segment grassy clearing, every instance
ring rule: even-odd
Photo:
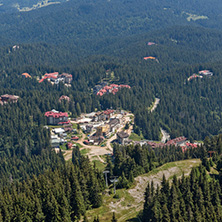
[[[189,17],[186,18],[189,23],[192,19],[194,21],[202,19],[202,20],[205,19],[210,19],[206,16],[201,15],[201,16],[189,13],[183,12],[181,13],[184,14],[185,14]]]
[[[67,150],[66,144],[63,144],[59,146],[61,150]]]
[[[142,136],[137,135],[139,134],[131,133],[130,137],[128,138],[134,141],[140,141],[144,139],[144,137]]]
[[[137,216],[143,205],[142,198],[138,202],[129,192],[129,190],[120,189],[116,191],[120,199],[113,198],[114,194],[108,194],[108,191],[103,197],[103,204],[100,208],[94,209],[87,211],[87,216],[90,222],[93,220],[94,216],[99,216],[100,221],[111,221],[112,217],[112,212],[115,211],[118,222],[128,221],[135,222],[139,221]],[[172,179],[174,174],[178,177],[182,176],[183,172],[186,176],[190,172],[192,167],[198,166],[202,162],[198,159],[194,159],[190,160],[187,160],[168,163],[162,166],[157,168],[146,174],[139,176],[147,179],[147,181],[155,180],[160,182],[162,179],[162,171],[169,173],[167,178]],[[137,193],[143,194],[147,185],[147,182],[142,184],[135,182],[133,186],[130,190],[134,189],[133,195]],[[96,163],[101,164],[97,159]],[[137,187],[138,184],[142,185]],[[137,181],[137,178],[134,180]]]
[[[101,171],[103,171],[105,169],[106,165],[102,163],[98,160],[94,160],[91,162],[95,163],[96,167],[97,168]]]
[[[174,168],[175,169],[174,172],[169,178],[170,179],[172,179],[174,175],[178,176],[182,176],[183,172],[186,176],[187,173],[189,173],[191,168],[194,167],[199,166],[201,162],[199,159],[194,159],[196,160],[186,160],[174,162],[167,163],[162,166],[155,169],[154,169],[147,174],[143,175],[146,176],[154,175],[162,171],[169,171],[170,168]],[[176,168],[178,169],[176,171],[175,167]],[[161,177],[160,179],[162,179]]]
[[[89,153],[91,151],[88,149],[84,149],[80,150],[80,153],[83,155],[85,155]],[[79,143],[79,145],[80,145],[80,144]]]
[[[124,189],[121,189],[116,192],[120,197],[120,199],[113,198],[114,194],[108,194],[103,195],[103,204],[100,208],[94,209],[87,211],[87,214],[86,214],[89,221],[92,221],[95,216],[99,216],[100,221],[111,221],[112,217],[112,212],[115,210],[116,212],[116,217],[119,218],[122,216],[127,214],[129,210],[125,209],[124,211],[124,208],[121,212],[117,212],[118,209],[116,209],[114,207],[117,204],[121,205],[121,209],[122,208],[122,204],[124,205],[128,205],[128,203],[133,203],[134,200],[130,194]],[[113,205],[113,209],[112,206],[112,204]]]
[[[79,149],[83,147],[84,146],[78,143],[73,142],[75,143],[72,144],[76,144],[76,145]]]

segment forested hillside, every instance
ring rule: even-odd
[[[222,4],[219,0],[212,2],[208,0],[189,1],[185,3],[182,0],[178,1],[164,1],[160,0],[156,1],[135,1],[122,1],[118,0],[106,1],[101,0],[93,1],[86,0],[82,1],[72,0],[58,4],[53,5],[29,12],[16,12],[16,7],[10,7],[17,3],[22,6],[35,4],[37,2],[28,2],[18,1],[3,1],[0,8],[3,12],[0,15],[0,32],[1,36],[5,36],[8,40],[19,43],[24,42],[38,42],[63,43],[65,42],[77,44],[78,40],[87,40],[109,38],[114,36],[123,37],[172,26],[177,25],[194,25],[212,28],[221,28],[221,16],[220,16]],[[8,10],[14,12],[9,13]]]
[[[133,126],[134,134],[140,138],[158,141],[162,139],[161,128],[168,132],[171,138],[184,136],[192,142],[196,140],[204,141],[204,145],[186,150],[173,146],[154,149],[148,146],[131,145],[127,146],[113,145],[113,158],[107,158],[107,168],[111,171],[110,176],[116,175],[120,178],[116,188],[128,188],[134,183],[134,177],[146,173],[167,162],[201,157],[203,166],[193,169],[190,177],[179,179],[174,178],[172,185],[167,181],[163,181],[162,188],[155,190],[148,185],[142,218],[159,221],[177,221],[207,220],[205,221],[221,221],[221,163],[222,141],[221,136],[213,136],[222,133],[222,41],[222,1],[198,0],[194,1],[170,0],[125,0],[95,1],[87,0],[51,1],[1,0],[0,5],[0,96],[6,94],[15,95],[17,99],[13,102],[0,103],[0,221],[78,221],[89,209],[99,207],[102,203],[102,193],[105,188],[102,172],[91,165],[88,159],[81,155],[78,148],[74,150],[71,161],[66,163],[61,152],[57,154],[53,151],[50,142],[50,131],[46,124],[44,113],[53,109],[68,113],[70,118],[75,118],[85,113],[110,109],[123,109],[134,113]],[[68,73],[72,74],[72,81],[69,86],[62,83],[52,85],[50,81],[39,81],[45,73],[51,72]],[[96,85],[106,81],[110,84],[121,84],[130,86],[113,93],[98,95],[92,91]],[[209,171],[212,166],[219,172],[219,176],[210,177],[206,172],[204,166]],[[70,101],[58,101],[61,95],[69,96]],[[214,154],[213,158],[208,160],[208,151]],[[200,74],[204,70],[209,70],[210,75]],[[157,98],[159,102],[153,111],[151,111]],[[28,73],[30,78],[24,78],[21,73]]]

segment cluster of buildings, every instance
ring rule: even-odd
[[[67,143],[67,137],[67,133],[71,133],[74,132],[74,129],[67,127],[68,128],[64,127],[65,128],[56,128],[52,130],[51,135],[50,141],[52,148],[59,148],[59,146],[63,144],[68,143],[66,144],[68,149],[71,149],[74,144],[73,144],[70,142]]]
[[[10,95],[6,94],[5,95],[1,95],[0,98],[0,104],[3,105],[9,103],[16,103],[18,100],[19,96],[14,95]]]
[[[119,90],[119,89],[124,88],[130,88],[128,89],[132,88],[128,85],[124,85],[120,84],[122,85],[112,84],[109,85],[105,82],[104,82],[100,84],[95,86],[93,89],[93,91],[96,95],[103,96],[104,94],[111,93],[115,95]]]
[[[205,76],[209,76],[207,77],[213,76],[213,72],[212,72],[208,70],[201,70],[203,71],[199,71],[198,74],[195,73],[188,78],[187,80],[189,81],[196,78],[203,78]]]
[[[39,82],[40,83],[44,81],[46,79],[52,83],[56,84],[60,84],[58,83],[62,82],[66,84],[70,84],[72,81],[72,75],[67,73],[64,73],[60,74],[57,72],[53,72],[55,73],[46,73]]]
[[[70,120],[68,120],[68,113],[66,112],[60,112],[53,109],[52,111],[49,111],[45,113],[45,117],[47,118],[47,124],[50,125],[60,125],[69,124],[70,122]]]
[[[120,127],[124,125],[125,121],[125,112],[123,111],[118,111],[110,109],[108,109],[104,111],[95,112],[84,115],[78,118],[76,118],[75,122],[80,125],[81,129],[87,134],[88,134],[88,139],[83,142],[88,145],[89,144],[101,144],[105,139],[106,138],[115,133]]]
[[[166,146],[177,146],[181,147],[183,152],[184,152],[189,148],[197,148],[199,144],[197,143],[190,143],[190,141],[188,141],[186,137],[182,136],[180,137],[178,137],[174,139],[170,140],[165,143],[157,142],[159,143],[152,141],[145,141],[147,140],[141,141],[135,141],[134,144],[140,144],[141,146],[144,145],[148,145],[152,147],[153,148],[157,148],[161,147],[162,148]]]

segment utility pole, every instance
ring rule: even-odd
[[[105,174],[106,187],[108,188],[108,183],[107,174],[111,172],[107,170],[106,170],[102,172]]]
[[[112,178],[114,179],[110,179],[110,183],[111,181],[114,185],[114,194],[116,194],[116,182],[118,182],[118,178],[117,180],[118,176],[113,176]]]

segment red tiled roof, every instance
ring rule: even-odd
[[[31,76],[27,73],[23,73],[22,76],[25,76],[27,78],[31,78]]]
[[[74,136],[70,138],[73,140],[78,140],[80,138],[76,136]]]
[[[45,113],[45,116],[48,117],[60,118],[61,117],[68,117],[68,113],[66,112],[61,112],[57,113],[52,111],[49,111]]]

